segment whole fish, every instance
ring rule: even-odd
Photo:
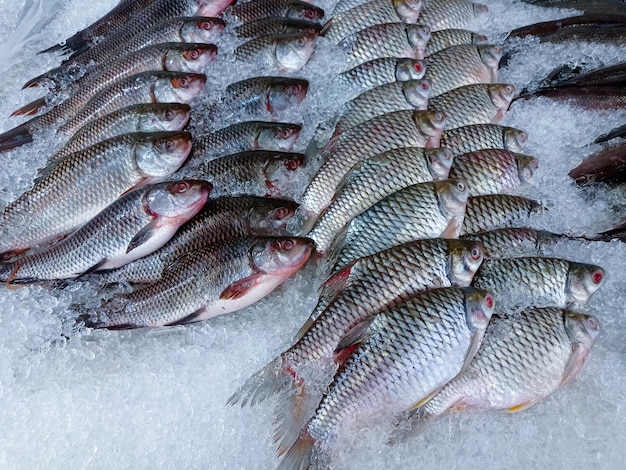
[[[139,132],[180,131],[187,125],[190,115],[190,105],[182,103],[152,103],[129,106],[92,121],[80,128],[61,150],[51,157],[48,163],[59,160],[72,153],[88,147],[104,140],[130,133]]]
[[[426,400],[468,366],[479,348],[494,308],[493,298],[489,292],[470,289],[438,289],[424,294],[375,317],[369,326],[359,328],[350,339],[360,343],[342,368],[338,371],[313,416],[297,437],[286,434],[282,440],[296,441],[280,462],[278,469],[308,468],[316,444],[326,448],[332,445],[343,427],[358,418],[371,422],[377,417],[408,411]]]
[[[233,6],[229,9],[228,13],[245,23],[249,23],[257,21],[261,19],[280,17],[312,21],[321,20],[324,16],[324,10],[304,1],[294,0],[256,0],[245,3],[241,3]]]
[[[430,30],[425,26],[418,24],[394,23],[387,23],[374,25],[343,38],[337,45],[346,53],[349,64],[359,64],[377,58],[390,57],[423,59],[425,55],[426,45],[430,37]]]
[[[343,38],[366,28],[377,24],[403,22],[408,24],[417,22],[422,8],[422,0],[373,0],[356,6],[344,12],[335,14],[324,26],[322,33],[327,39],[333,43],[337,43]]]
[[[72,154],[44,169],[34,183],[32,188],[0,212],[0,253],[17,252],[65,235],[79,228],[130,189],[163,180],[177,170],[187,157],[191,149],[191,134],[184,132],[162,132],[164,133],[130,134],[110,139]]]
[[[297,343],[251,377],[229,398],[228,403],[254,406],[291,385],[296,378],[295,367],[330,357],[344,336],[357,325],[380,312],[394,307],[419,292],[436,287],[468,287],[483,258],[483,250],[480,243],[457,240],[434,239],[409,242],[358,260],[327,280],[321,291],[319,305],[297,335]]]
[[[303,101],[306,96],[309,85],[308,80],[296,78],[264,76],[247,79],[229,85],[226,89],[226,97],[219,106],[229,109],[241,109],[251,113],[269,113],[275,115],[295,107]]]
[[[523,151],[528,137],[526,132],[514,128],[491,124],[479,124],[477,125],[465,126],[444,131],[441,136],[441,146],[450,149],[456,157],[465,153],[486,149],[504,149],[519,153]]]
[[[0,279],[10,285],[52,280],[74,278],[83,274],[116,268],[153,252],[165,244],[183,224],[193,217],[204,205],[212,188],[211,184],[203,181],[182,181],[162,183],[132,191],[114,202],[75,232],[52,246],[36,252],[10,264],[0,265]]]
[[[503,227],[509,227],[517,222],[524,221],[529,218],[532,214],[544,209],[538,202],[524,197],[500,194],[469,197],[466,208],[465,216],[460,235],[467,235]]]
[[[407,58],[398,58],[390,57],[368,61],[340,74],[336,79],[339,83],[343,83],[364,89],[370,89],[378,86],[396,81],[418,80],[424,77],[425,71],[424,61]]]
[[[242,309],[265,297],[299,270],[307,261],[312,251],[312,242],[305,238],[263,237],[228,240],[188,253],[175,262],[163,275],[161,279],[129,294],[117,297],[91,312],[85,320],[87,326],[114,329],[166,326],[192,323]]]
[[[66,120],[56,131],[69,136],[88,122],[111,112],[134,104],[162,102],[180,102],[187,103],[193,100],[202,89],[206,81],[206,75],[172,72],[154,71],[133,75],[113,84],[99,92],[83,106],[75,106],[72,97],[46,113],[36,117],[0,135],[0,151],[6,151],[21,145],[32,142],[34,132],[43,128],[54,125],[60,120]]]
[[[584,15],[537,23],[519,28],[510,32],[505,41],[509,42],[515,38],[522,38],[528,36],[537,36],[542,43],[548,42],[555,43],[574,41],[609,43],[622,43],[626,37],[626,18],[624,17],[603,14],[601,15]]]
[[[430,98],[428,105],[430,109],[443,111],[448,118],[445,125],[447,129],[486,123],[498,124],[505,116],[515,92],[515,86],[508,84],[474,84],[460,87]]]
[[[323,253],[327,251],[332,241],[341,229],[345,225],[353,218],[366,210],[377,202],[402,188],[419,183],[447,178],[452,160],[451,152],[445,149],[400,148],[383,153],[358,163],[351,169],[339,186],[337,192],[328,208],[324,211],[308,236],[316,242],[316,251]]]
[[[503,316],[494,314],[485,334],[480,348],[470,365],[450,382],[430,401],[420,411],[421,418],[432,419],[451,408],[488,408],[515,412],[525,410],[573,380],[581,369],[600,329],[599,321],[595,317],[556,308],[533,308],[514,316]]]
[[[304,154],[296,153],[260,150],[253,150],[226,156],[207,161],[201,161],[198,166],[185,165],[177,174],[178,177],[200,179],[212,182],[214,187],[212,197],[232,196],[242,194],[293,199],[300,195],[298,181],[303,178],[303,173],[306,169],[306,158]]]
[[[247,62],[256,61],[261,61],[263,65],[273,70],[276,69],[282,71],[297,71],[302,69],[309,61],[314,51],[317,34],[313,33],[283,33],[285,34],[268,35],[253,39],[236,48],[234,54],[239,60]]]
[[[626,140],[622,140],[621,143],[607,147],[595,153],[587,158],[567,174],[579,184],[583,184],[600,182],[605,183],[623,183],[626,179]]]
[[[287,226],[295,215],[297,204],[291,201],[250,196],[239,197],[223,197],[209,200],[198,214],[188,223],[183,226],[165,246],[151,254],[111,272],[98,276],[106,282],[150,283],[158,281],[166,270],[187,253],[208,247],[220,241],[259,236],[287,236]]]
[[[569,237],[527,227],[520,228],[505,228],[488,231],[465,236],[462,238],[478,241],[482,243],[485,249],[485,257],[490,258],[500,258],[504,257],[540,254],[543,247],[553,244],[561,240],[570,238]]]
[[[298,124],[260,121],[248,121],[235,124],[218,130],[209,134],[197,135],[194,141],[194,149],[192,157],[188,161],[187,168],[201,167],[205,162],[220,156],[244,151],[257,150],[290,151],[298,140],[302,126]]]
[[[62,65],[30,80],[22,87],[25,88],[42,85],[45,81],[50,80],[57,86],[69,80],[75,79],[91,68],[100,66],[118,59],[120,49],[130,53],[152,45],[170,42],[200,43],[209,44],[217,39],[225,27],[225,23],[222,19],[207,17],[178,17],[162,21],[150,29],[140,32],[131,29],[123,28],[112,34],[79,56],[65,61]]]
[[[478,24],[486,15],[489,10],[487,6],[465,0],[425,0],[420,17],[420,22],[428,26],[432,31],[436,31],[457,28],[469,28]]]
[[[289,33],[293,33],[320,34],[322,26],[319,23],[312,21],[291,18],[279,17],[273,17],[269,18],[263,18],[250,23],[245,23],[233,29],[238,37],[247,38],[255,38],[266,35]]]
[[[338,184],[351,167],[358,162],[387,151],[403,147],[421,147],[432,148],[439,147],[439,140],[446,118],[445,114],[437,111],[398,111],[373,118],[337,136],[326,150],[326,160],[305,191],[301,206],[308,218],[315,219],[330,202]]]
[[[473,283],[475,287],[493,290],[500,306],[520,304],[538,306],[550,306],[562,308],[568,308],[573,305],[584,306],[605,280],[605,271],[601,268],[594,265],[572,262],[563,259],[538,257],[521,257],[517,258],[486,259],[474,277]]]
[[[465,29],[446,29],[442,30],[431,32],[431,36],[427,44],[425,55],[428,57],[450,47],[465,44],[476,44],[478,45],[485,44],[489,41],[487,36],[481,35]]]
[[[498,83],[498,66],[503,50],[498,46],[484,44],[480,45],[464,44],[450,47],[429,56],[425,60],[427,70],[424,77],[432,82],[432,97],[462,86],[481,83]]]
[[[440,237],[445,238],[457,238],[463,221],[468,194],[466,184],[460,180],[445,180],[429,183],[420,183],[403,188],[391,194],[378,202],[347,224],[329,248],[329,256],[333,262],[333,271],[340,269],[356,259],[414,240]]]
[[[538,168],[538,161],[534,157],[518,154],[502,149],[488,149],[461,155],[455,158],[450,173],[450,178],[461,178],[467,182],[470,196],[486,195],[510,191],[523,185],[531,183],[535,172]]]
[[[409,80],[411,81],[394,82],[382,85],[369,90],[346,103],[344,112],[335,127],[335,133],[340,133],[352,128],[372,118],[388,113],[403,110],[427,110],[431,86],[429,80]]]

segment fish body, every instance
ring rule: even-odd
[[[343,83],[366,90],[389,83],[397,81],[418,80],[424,77],[425,71],[424,61],[407,58],[403,58],[387,57],[389,58],[374,59],[366,62],[340,74],[337,78],[339,83]]]
[[[550,87],[537,90],[520,95],[517,99],[528,99],[541,97],[560,102],[565,102],[574,106],[587,109],[612,110],[620,110],[626,108],[626,92],[622,83],[617,85],[593,86],[587,87],[583,86],[569,87]]]
[[[476,124],[478,125],[465,126],[444,131],[441,137],[441,146],[450,149],[456,157],[465,153],[486,149],[505,149],[514,152],[522,152],[528,139],[527,133],[519,129],[492,124]]]
[[[318,23],[313,21],[289,18],[281,17],[273,17],[269,18],[263,18],[250,23],[245,23],[235,28],[235,32],[238,37],[247,38],[255,38],[267,35],[290,33],[311,33],[320,34],[322,26]]]
[[[523,256],[539,254],[542,248],[555,243],[568,237],[549,232],[526,227],[516,228],[509,228],[497,229],[465,236],[462,238],[474,240],[481,242],[485,249],[485,256],[488,258],[499,258],[515,256]]]
[[[430,56],[450,47],[465,44],[475,44],[480,45],[488,43],[488,38],[484,36],[465,29],[443,29],[445,30],[433,31],[431,33],[431,37],[428,42],[426,48],[426,57]]]
[[[607,147],[592,155],[586,159],[568,173],[578,184],[583,184],[600,182],[607,183],[620,183],[626,180],[626,140],[612,146]]]
[[[301,70],[309,61],[314,51],[315,47],[316,33],[286,33],[263,36],[251,40],[236,48],[234,54],[239,60],[247,62],[254,61],[261,61],[268,69],[288,72]]]
[[[485,16],[488,11],[488,7],[484,5],[464,0],[425,0],[420,17],[420,22],[428,26],[433,31],[475,27]]]
[[[295,107],[301,103],[306,96],[309,84],[308,80],[296,78],[280,77],[255,77],[230,84],[226,89],[226,97],[220,105],[229,109],[242,109],[250,113],[262,113],[275,115]]]
[[[307,2],[296,0],[255,0],[249,2],[237,4],[230,8],[228,13],[232,15],[246,24],[267,18],[275,18],[279,17],[312,21],[321,20],[324,16],[323,10]]]
[[[511,227],[515,223],[526,220],[533,214],[544,208],[538,202],[524,197],[501,194],[491,194],[493,195],[476,196],[470,197],[467,203],[465,216],[460,234],[467,235],[503,227]]]

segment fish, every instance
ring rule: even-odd
[[[389,23],[373,25],[344,38],[338,43],[338,47],[346,53],[349,64],[359,64],[376,58],[390,57],[424,59],[426,46],[430,38],[430,29],[420,24],[409,24],[401,23]]]
[[[357,32],[366,28],[377,24],[403,22],[409,24],[417,22],[422,8],[422,0],[372,0],[340,13],[335,13],[331,19],[326,22],[322,30],[322,35],[326,37],[329,41],[336,44],[342,39],[349,35]]]
[[[473,360],[466,369],[451,381],[418,412],[422,421],[430,421],[450,409],[484,408],[517,412],[527,409],[572,381],[581,369],[600,331],[600,323],[596,317],[557,308],[531,308],[515,316],[494,314],[485,334],[481,346]]]
[[[256,38],[261,36],[286,33],[292,33],[319,34],[322,28],[321,24],[313,21],[281,17],[272,17],[270,18],[264,18],[237,26],[234,30],[238,37],[247,38]]]
[[[601,143],[608,142],[614,139],[619,138],[626,138],[626,124],[617,127],[608,132],[597,137],[594,141],[594,143]]]
[[[313,33],[282,33],[284,34],[268,35],[253,39],[237,47],[233,53],[238,60],[247,62],[256,61],[261,61],[263,65],[273,70],[277,70],[285,72],[298,71],[302,69],[309,61],[314,51],[317,34]]]
[[[8,286],[27,283],[75,278],[84,274],[117,268],[153,252],[168,242],[180,226],[192,218],[205,204],[213,186],[209,182],[191,181],[165,182],[131,191],[111,204],[82,227],[54,245],[26,256],[12,263],[0,265],[0,279]]]
[[[246,194],[259,196],[295,199],[300,191],[298,181],[306,170],[306,155],[299,153],[259,150],[254,150],[237,153],[207,161],[200,161],[198,166],[184,165],[176,176],[180,178],[188,178],[201,179],[212,182],[215,187],[211,197],[218,197]]]
[[[489,11],[487,6],[465,0],[425,0],[420,16],[420,22],[426,25],[433,31],[445,30],[455,28],[469,28],[475,25],[484,19],[485,15]]]
[[[293,275],[306,263],[312,251],[312,242],[305,238],[283,237],[256,237],[250,238],[227,240],[208,247],[189,252],[174,263],[159,280],[133,292],[113,299],[82,317],[86,326],[93,328],[126,329],[132,328],[169,326],[193,323],[240,310],[256,302],[267,295]]]
[[[460,234],[463,236],[476,233],[503,227],[511,227],[515,223],[526,220],[533,214],[546,209],[538,202],[524,197],[501,194],[492,194],[494,195],[474,196],[468,198],[465,215]]]
[[[337,136],[325,150],[325,161],[305,191],[300,205],[307,219],[315,220],[331,201],[338,184],[351,167],[359,161],[393,149],[404,147],[419,147],[434,148],[439,147],[439,140],[446,118],[444,113],[437,111],[398,111],[373,118]]]
[[[432,82],[431,96],[436,96],[462,86],[481,83],[498,83],[498,64],[502,55],[502,50],[500,46],[485,44],[476,45],[472,44],[464,44],[447,48],[425,58],[426,70],[424,77]]]
[[[490,41],[487,36],[481,35],[465,29],[443,29],[445,30],[433,31],[431,32],[431,36],[427,44],[425,54],[426,57],[433,55],[449,47],[465,44],[472,44],[481,45],[486,44]]]
[[[382,85],[396,81],[418,80],[423,78],[425,71],[425,66],[424,61],[407,58],[399,58],[389,57],[387,58],[375,59],[368,61],[340,74],[334,79],[340,84],[346,84],[364,89],[370,89]]]
[[[368,209],[378,201],[402,188],[418,183],[447,179],[452,161],[452,154],[446,149],[425,149],[409,147],[389,151],[360,162],[354,166],[339,185],[336,193],[329,207],[324,211],[308,236],[316,242],[316,252],[325,253],[340,230],[354,217]]]
[[[262,19],[279,17],[312,21],[321,20],[324,16],[324,10],[307,2],[296,0],[255,0],[251,2],[241,3],[233,6],[229,9],[228,13],[244,23],[251,23]]]
[[[211,133],[196,135],[194,139],[194,151],[186,166],[190,168],[201,167],[204,163],[220,156],[239,152],[255,150],[290,151],[298,139],[302,128],[301,124],[260,121],[246,121],[228,126]]]
[[[340,133],[352,128],[372,118],[391,112],[403,110],[427,110],[431,86],[429,80],[408,80],[410,81],[393,82],[376,87],[363,93],[345,104],[345,110],[335,127],[335,133]]]
[[[561,87],[548,87],[524,93],[518,96],[515,100],[531,99],[542,97],[561,102],[565,102],[573,106],[587,109],[608,110],[620,110],[626,108],[626,92],[623,85],[607,85],[603,86],[593,86],[587,87],[583,86]]]
[[[169,42],[178,42],[211,44],[218,38],[225,27],[225,23],[221,18],[201,17],[176,17],[161,22],[150,29],[139,31],[124,28],[112,34],[77,57],[68,59],[61,65],[30,80],[23,85],[23,89],[43,85],[49,81],[58,86],[73,80],[95,67],[100,67],[118,59],[120,49],[130,53],[149,46]]]
[[[429,108],[444,112],[448,118],[445,125],[447,129],[486,123],[497,124],[505,117],[515,92],[515,87],[510,84],[474,84],[460,87],[430,98],[428,104]]]
[[[575,180],[577,184],[581,185],[600,182],[609,184],[622,183],[626,180],[626,140],[622,140],[621,143],[607,147],[591,155],[570,171],[568,175]]]
[[[289,235],[287,227],[294,217],[298,205],[290,200],[265,198],[253,196],[240,196],[238,197],[221,197],[209,199],[199,213],[189,222],[183,226],[165,246],[151,254],[110,272],[99,275],[95,281],[103,281],[107,283],[121,282],[135,284],[152,283],[162,278],[164,272],[179,259],[188,253],[205,248],[222,241],[260,236],[284,236]]]
[[[162,132],[129,134],[104,141],[88,148],[71,154],[41,171],[31,188],[0,212],[0,254],[17,253],[33,246],[51,241],[70,233],[83,225],[126,192],[134,188],[164,180],[177,170],[187,157],[191,149],[191,135],[186,132]]]
[[[104,140],[130,133],[143,132],[180,131],[188,124],[190,116],[190,105],[182,103],[150,103],[130,106],[108,114],[89,122],[79,129],[63,147],[49,159],[48,163],[57,161],[72,153],[88,147]]]
[[[358,344],[346,363],[336,374],[313,416],[299,434],[286,431],[282,441],[295,442],[279,463],[278,469],[308,468],[316,444],[325,449],[332,445],[345,426],[354,423],[355,419],[371,422],[381,416],[409,411],[429,398],[469,365],[481,343],[494,309],[493,297],[488,291],[465,289],[437,289],[410,299],[405,303],[378,315],[366,326],[357,326],[350,336],[350,341]]]
[[[572,237],[526,227],[511,227],[482,232],[465,236],[462,238],[478,241],[483,244],[485,251],[485,257],[490,258],[498,258],[539,254],[544,247],[554,244],[561,240],[572,239]]]
[[[583,15],[538,23],[518,28],[510,32],[505,39],[505,43],[511,43],[512,39],[534,36],[539,37],[539,42],[559,43],[569,41],[578,41],[608,43],[616,43],[623,42],[626,35],[626,26],[624,17],[603,14],[601,15]]]
[[[249,113],[268,113],[275,115],[297,106],[305,99],[309,85],[308,80],[296,78],[263,76],[247,79],[233,83],[227,86],[225,99],[217,106],[229,109],[242,109]]]
[[[516,153],[501,149],[487,149],[461,155],[455,158],[450,173],[450,178],[460,178],[467,182],[470,196],[476,196],[508,192],[528,184],[532,183],[533,177],[538,168],[538,160],[533,157]]]
[[[594,14],[605,15],[609,13],[614,17],[617,16],[626,16],[626,10],[622,1],[618,0],[523,0],[524,2],[547,8],[565,8],[579,10],[589,14],[596,15]]]
[[[362,322],[384,310],[392,308],[419,292],[436,287],[468,287],[483,258],[483,249],[479,242],[439,239],[432,239],[409,242],[357,260],[331,277],[323,284],[318,305],[313,311],[312,315],[298,333],[295,344],[247,380],[228,400],[227,405],[254,406],[293,384],[297,377],[296,367],[331,357],[344,336]]]
[[[519,153],[523,152],[528,135],[525,131],[509,127],[492,124],[479,124],[477,125],[465,126],[444,131],[441,136],[441,146],[450,149],[456,157],[465,153],[486,149],[505,149],[514,152]]]
[[[586,305],[590,298],[601,286],[605,280],[606,274],[604,270],[598,266],[568,261],[563,259],[540,257],[519,257],[515,258],[485,259],[476,273],[472,282],[473,286],[494,291],[499,307],[521,305],[548,306],[562,308],[580,307]]]
[[[412,240],[432,238],[457,238],[462,224],[468,195],[467,186],[462,180],[449,179],[441,181],[421,183],[405,187],[387,196],[354,218],[344,227],[328,250],[328,257],[332,262],[334,273],[355,260]]]

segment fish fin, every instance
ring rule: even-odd
[[[89,43],[83,38],[83,33],[79,31],[69,38],[62,42],[54,45],[42,51],[38,52],[38,54],[50,53],[58,51],[63,51],[63,53],[80,50],[84,48],[85,46],[89,47]]]
[[[454,239],[458,238],[463,224],[464,217],[453,217],[449,222],[444,231],[440,234],[439,238]]]
[[[523,411],[529,408],[535,404],[539,401],[540,401],[540,398],[535,398],[533,399],[532,399],[527,402],[517,405],[505,410],[506,412],[513,413]]]
[[[15,284],[14,281],[16,277],[18,272],[21,268],[25,262],[25,260],[19,260],[21,261],[17,261],[15,265],[12,269],[5,283],[7,289],[12,290],[18,289],[20,286]]]
[[[326,258],[334,262],[338,257],[342,250],[346,245],[349,241],[348,238],[348,234],[351,222],[349,221],[339,230],[330,244],[326,252]]]
[[[466,356],[463,364],[459,373],[459,374],[463,372],[468,368],[479,349],[482,343],[484,335],[484,330],[480,330],[474,332],[471,338],[470,345]]]
[[[602,135],[595,139],[593,143],[601,143],[606,142],[618,137],[622,137],[622,138],[626,137],[626,123],[612,130],[608,133]]]
[[[37,114],[41,109],[47,105],[45,97],[43,97],[36,100],[21,107],[13,112],[10,116],[32,115]]]
[[[323,283],[320,289],[319,298],[320,300],[329,301],[333,299],[338,293],[345,289],[348,284],[350,273],[355,263],[350,264],[330,277]]]
[[[348,170],[348,171],[339,182],[332,197],[330,205],[343,193],[345,189],[355,178],[355,176],[361,169],[363,167],[364,161],[359,161]],[[382,167],[387,166],[374,161],[368,161],[368,165],[378,165]]]
[[[233,300],[238,299],[242,297],[253,287],[257,284],[261,274],[256,273],[242,279],[236,281],[227,287],[219,296],[220,300]]]
[[[29,80],[22,85],[22,90],[29,88],[37,87],[41,85],[44,80],[53,80],[50,76],[54,72],[58,71],[61,68],[57,68],[39,75]]]
[[[335,351],[333,359],[336,364],[340,366],[344,365],[355,350],[356,350],[360,343],[356,343],[351,345],[340,350]]]
[[[407,413],[403,413],[400,418],[396,420],[395,427],[392,431],[387,441],[387,445],[395,445],[404,442],[421,434],[426,429],[428,424],[434,420],[437,416],[426,413],[424,408],[414,408]]]
[[[25,144],[32,142],[33,138],[28,125],[29,121],[1,134],[0,135],[0,152],[7,151]]]
[[[226,404],[230,406],[238,404],[243,408],[247,405],[254,406],[288,387],[292,382],[295,375],[283,366],[282,357],[279,356],[246,380],[243,385],[229,397]]]
[[[416,403],[411,409],[415,410],[427,403],[429,401],[440,392],[443,387],[444,386],[440,387],[439,387],[433,391],[425,397]]]
[[[295,340],[297,341],[301,339],[315,322],[315,318],[311,317],[309,317],[298,331],[295,336]]]
[[[155,228],[157,224],[157,220],[158,219],[154,218],[138,232],[129,243],[126,249],[127,254],[131,251],[148,242],[156,233]]]
[[[571,382],[583,366],[589,350],[588,348],[580,344],[578,344],[572,347],[572,352],[569,358],[563,373],[561,383],[561,387]]]
[[[330,28],[332,27],[333,19],[331,18],[323,25],[321,30],[319,34],[321,36],[325,36],[325,35]]]
[[[129,193],[146,185],[147,179],[143,179],[143,180],[137,183],[122,193],[119,197],[121,197]]]
[[[341,339],[335,349],[336,352],[358,343],[362,342],[367,336],[369,327],[376,317],[377,316],[371,316],[356,325],[349,330]]]
[[[71,279],[66,279],[60,282],[56,285],[55,289],[60,289],[60,290],[64,289],[68,287],[73,283],[80,280],[84,277],[95,272],[108,261],[108,258],[104,258],[90,267],[86,270],[79,274],[75,278]]]
[[[277,446],[277,451],[278,455],[284,455],[293,444],[299,433],[307,421],[306,407],[309,397],[304,386],[301,384],[294,393],[290,393],[287,399],[288,402],[278,407],[278,412],[274,423],[275,427],[274,442]]]
[[[165,324],[165,326],[169,326],[184,325],[196,322],[202,320],[200,318],[206,309],[204,308],[200,308],[192,313],[178,320]]]
[[[306,428],[304,428],[292,446],[283,457],[276,470],[304,470],[309,468],[311,462],[314,446],[316,442]]]

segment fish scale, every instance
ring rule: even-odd
[[[558,241],[567,237],[549,232],[526,227],[518,228],[503,228],[465,236],[462,238],[480,241],[485,248],[485,256],[491,258],[498,258],[517,255],[527,255],[538,254],[544,246],[556,243]]]
[[[215,106],[221,111],[243,110],[247,113],[268,113],[276,115],[286,110],[295,108],[306,96],[309,85],[308,80],[297,78],[264,76],[247,79],[230,84],[226,88],[225,97],[220,104]]]
[[[255,0],[246,3],[242,3],[235,5],[229,9],[228,14],[232,15],[245,23],[250,23],[261,19],[281,17],[308,20],[319,20],[323,18],[324,14],[323,10],[309,3],[297,0]]]
[[[425,71],[424,61],[407,58],[399,58],[391,57],[387,58],[376,59],[366,62],[340,74],[336,79],[341,83],[345,83],[352,86],[366,89],[370,89],[385,84],[397,81],[415,80],[423,78]]]
[[[301,33],[297,32],[295,33],[285,33],[263,36],[251,40],[237,47],[234,52],[235,57],[240,61],[262,63],[266,68],[287,71],[300,70],[309,60],[314,51],[317,32],[311,32]]]
[[[468,28],[472,26],[486,14],[488,10],[487,6],[465,0],[424,0],[424,5],[420,17],[420,22],[430,27],[432,31],[444,30],[454,28]]]
[[[460,234],[461,236],[471,234],[502,227],[509,227],[517,222],[527,220],[533,213],[537,212],[543,208],[539,203],[533,200],[519,196],[506,195],[500,194],[476,196],[468,198],[465,216]]]
[[[450,47],[465,44],[484,44],[488,42],[488,37],[463,29],[443,29],[445,30],[433,31],[431,33],[431,37],[426,46],[426,57],[430,56]]]
[[[515,152],[522,152],[528,137],[526,132],[514,128],[493,124],[478,124],[446,130],[442,133],[441,140],[441,146],[450,149],[455,156],[461,155],[470,152],[487,149],[506,149]]]
[[[315,22],[297,19],[281,17],[273,17],[271,18],[263,18],[250,23],[245,23],[235,28],[234,30],[238,37],[247,38],[253,38],[268,35],[284,33],[303,32],[312,32],[319,34],[321,30],[321,25]]]

